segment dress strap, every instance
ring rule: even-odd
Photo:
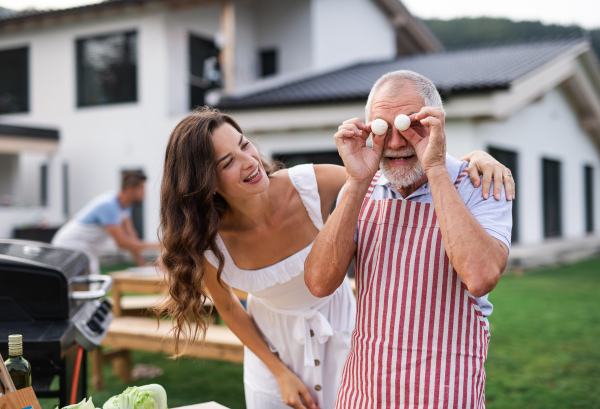
[[[293,167],[288,170],[288,174],[293,185],[298,192],[312,222],[318,229],[320,231],[324,225],[321,210],[321,204],[315,172],[312,164],[304,164]]]

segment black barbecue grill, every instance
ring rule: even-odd
[[[33,388],[38,398],[51,397],[58,398],[60,407],[66,406],[71,395],[76,367],[80,369],[77,383],[76,402],[80,401],[87,395],[86,354],[79,349],[92,350],[100,345],[113,318],[110,303],[104,298],[112,283],[110,276],[90,275],[88,258],[81,252],[56,247],[40,242],[0,239],[0,351],[5,360],[8,355],[8,334],[23,334],[24,356],[32,365]],[[58,390],[49,388],[53,380],[58,377]]]

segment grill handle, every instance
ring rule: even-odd
[[[72,283],[86,283],[101,282],[102,284],[101,288],[92,290],[84,291],[74,291],[69,294],[69,298],[76,300],[89,300],[98,299],[106,296],[107,292],[112,286],[113,282],[113,278],[107,275],[103,275],[95,274],[97,275],[92,275],[77,277],[73,277]]]

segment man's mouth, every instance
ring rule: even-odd
[[[257,167],[254,172],[244,179],[244,182],[251,182],[255,180],[260,174],[260,166],[257,166]]]
[[[415,157],[415,153],[414,150],[408,151],[403,151],[405,152],[399,151],[388,150],[383,152],[383,157],[390,161],[395,162],[401,162],[399,163],[406,162],[411,160]]]

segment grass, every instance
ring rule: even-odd
[[[490,317],[492,335],[486,367],[487,380],[486,391],[487,408],[491,409],[518,408],[600,408],[600,257],[571,265],[542,270],[521,276],[511,275],[503,277],[495,290],[490,295],[490,300],[494,305],[494,314]]]
[[[490,319],[492,334],[486,366],[487,375],[486,398],[488,409],[531,409],[600,408],[600,257],[570,265],[540,270],[521,275],[505,275],[489,297],[494,306],[494,312]],[[168,360],[166,355],[135,351],[134,362],[158,366],[165,371],[159,378],[137,380],[135,384],[159,383],[167,389],[169,408],[214,400],[232,409],[245,409],[243,392],[242,365],[216,361],[185,358],[176,361]],[[109,364],[105,368],[105,390],[96,394],[88,387],[96,406],[100,408],[108,398],[127,388],[112,373]],[[51,409],[54,405],[43,403],[43,409]]]

